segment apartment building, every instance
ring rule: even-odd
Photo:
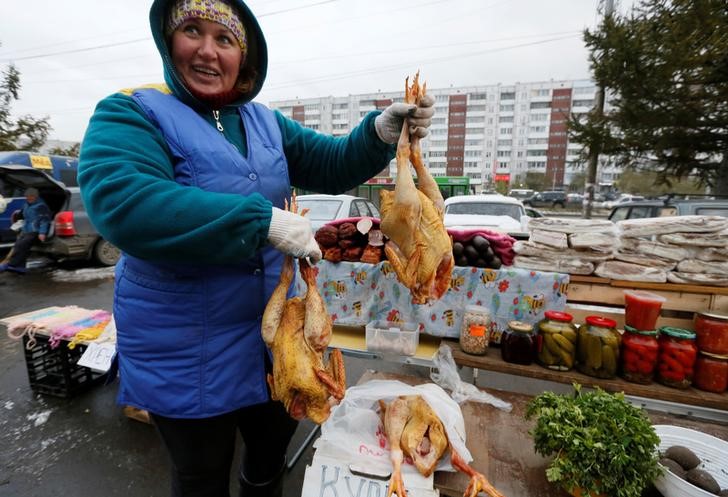
[[[585,114],[594,106],[596,87],[591,80],[554,81],[437,89],[428,88],[428,92],[435,97],[435,112],[430,135],[422,142],[423,156],[433,176],[468,176],[473,184],[492,185],[497,182],[505,182],[512,186],[521,185],[529,171],[544,173],[547,183],[553,188],[563,188],[569,185],[574,174],[585,169],[577,160],[581,145],[569,142],[566,124],[569,114]],[[404,92],[378,93],[270,102],[271,106],[306,126],[325,134],[342,135],[347,133],[370,111],[384,108],[394,102],[403,100]],[[618,175],[617,169],[610,166],[609,158],[600,158],[598,183],[611,183]],[[396,173],[393,162],[380,175],[393,177]]]

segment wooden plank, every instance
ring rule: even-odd
[[[533,448],[533,440],[529,432],[534,426],[535,420],[525,421],[525,411],[532,396],[490,389],[482,389],[511,404],[512,412],[504,412],[482,403],[466,402],[461,405],[466,431],[466,444],[473,457],[472,467],[485,475],[494,486],[504,495],[512,497],[563,497],[567,495],[558,487],[547,482],[545,472],[550,460],[537,455]],[[647,415],[654,424],[668,424],[688,428],[723,439],[728,441],[728,425],[677,417],[672,415],[647,411]],[[443,496],[462,497],[469,479],[461,473],[439,471],[434,474],[434,484]],[[359,384],[375,379],[396,380],[411,384],[423,383],[427,380],[408,376],[367,371],[359,380]]]
[[[624,307],[624,290],[638,287],[618,287],[602,284],[569,283],[567,291],[567,301],[573,303],[583,303],[588,304],[592,303],[607,306]],[[660,295],[667,299],[663,306],[663,310],[670,311],[682,311],[692,313],[707,310],[712,308],[713,295],[702,293],[669,290],[661,288],[655,289],[650,288],[650,292]]]
[[[714,295],[711,302],[710,309],[717,312],[728,314],[728,296],[720,295]]]
[[[702,285],[663,283],[634,282],[630,281],[609,279],[590,276],[570,275],[570,281],[578,283],[594,283],[623,288],[635,288],[653,291],[667,291],[710,294],[721,295],[728,295],[728,287],[722,287]]]
[[[453,357],[456,364],[480,369],[569,384],[576,382],[589,387],[598,387],[611,392],[624,392],[625,394],[653,399],[711,408],[728,411],[728,393],[719,394],[701,391],[693,388],[683,390],[672,388],[656,383],[648,385],[635,384],[619,378],[609,380],[594,378],[583,374],[575,370],[564,372],[548,369],[535,364],[526,366],[508,363],[502,360],[499,354],[496,358],[497,351],[490,351],[484,356],[477,356],[466,354],[455,344],[448,342],[452,350]]]

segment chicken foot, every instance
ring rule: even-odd
[[[455,469],[471,477],[469,484],[464,493],[464,497],[476,497],[482,491],[491,497],[504,497],[498,490],[493,487],[483,474],[478,472],[468,465],[455,449],[451,446],[451,461]]]

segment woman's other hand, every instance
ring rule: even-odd
[[[380,115],[375,118],[375,129],[380,139],[386,143],[393,144],[397,143],[401,132],[404,119],[407,119],[410,134],[423,138],[429,134],[429,128],[431,124],[434,113],[434,99],[431,95],[427,94],[421,97],[420,105],[401,103],[394,103],[387,107]]]

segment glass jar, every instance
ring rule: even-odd
[[[617,324],[614,320],[598,316],[587,316],[583,325],[579,327],[577,343],[577,369],[581,372],[590,376],[608,379],[616,377],[619,354],[620,335],[616,328]]]
[[[465,309],[462,322],[459,341],[461,349],[468,354],[481,355],[486,354],[488,346],[488,331],[490,327],[490,313],[488,309],[482,306],[474,305],[467,305]]]
[[[694,323],[694,327],[697,337],[697,346],[700,351],[718,355],[728,355],[728,316],[711,312],[695,313]]]
[[[533,362],[534,350],[533,328],[532,325],[518,321],[509,321],[508,328],[504,333],[501,339],[501,355],[503,360],[510,363],[528,365]]]
[[[628,381],[641,384],[651,384],[658,359],[658,354],[659,348],[657,335],[657,331],[641,331],[626,325],[625,330],[621,340],[621,366],[622,376]]]
[[[573,315],[564,312],[554,311],[546,311],[544,314],[545,318],[537,324],[536,348],[537,352],[536,357],[539,364],[548,368],[561,371],[568,371],[573,367],[575,359],[577,336],[576,326],[572,323]]]
[[[718,393],[725,392],[728,388],[728,356],[721,356],[700,351],[696,361],[693,383],[695,387],[706,391]]]
[[[654,330],[661,311],[662,306],[666,300],[666,298],[653,293],[640,290],[624,290],[625,308],[625,324],[641,331]]]
[[[657,380],[665,385],[683,389],[689,387],[692,381],[697,352],[697,347],[695,341],[696,336],[693,332],[679,328],[667,327],[660,327],[658,340],[659,346]]]

